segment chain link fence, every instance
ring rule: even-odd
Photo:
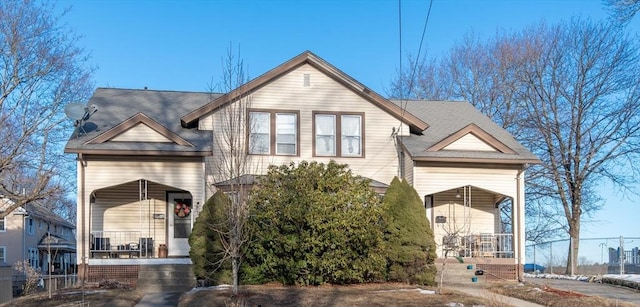
[[[631,274],[640,274],[640,237],[621,237],[591,238],[580,238],[579,243],[579,251],[577,264],[573,275]],[[571,239],[563,239],[528,245],[526,247],[526,262],[529,266],[525,265],[525,272],[528,267],[530,271],[538,271],[545,273],[572,275],[567,269],[567,261]]]

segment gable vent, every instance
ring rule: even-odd
[[[304,74],[303,77],[303,86],[305,87],[309,87],[310,85],[310,74]]]

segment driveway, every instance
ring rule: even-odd
[[[638,290],[606,284],[594,283],[590,283],[582,281],[559,279],[531,278],[527,278],[526,281],[533,284],[536,284],[542,287],[544,285],[561,290],[577,292],[587,295],[594,296],[598,296],[611,299],[632,303],[640,306],[640,291]]]

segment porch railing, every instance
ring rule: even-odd
[[[477,234],[471,234],[462,236],[458,238],[450,237],[445,237],[443,238],[445,246],[458,251],[458,255],[461,257],[488,258],[514,258],[513,247],[513,234],[503,234],[479,233]]]
[[[144,258],[152,256],[153,246],[153,238],[141,237],[141,233],[138,231],[91,231],[90,248],[90,252],[91,258]]]

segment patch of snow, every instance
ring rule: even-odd
[[[451,307],[464,307],[464,304],[455,302],[451,302],[449,303],[448,303],[444,306]]]
[[[627,281],[631,281],[635,282],[640,283],[640,274],[622,274],[624,275],[616,274],[606,274],[602,277],[613,279],[623,280]]]
[[[579,275],[573,276],[553,274],[535,274],[525,273],[525,278],[536,278],[559,279],[564,279],[582,281],[587,282],[591,282],[604,283],[618,285],[623,285],[628,287],[637,289],[640,288],[640,274],[609,274],[594,276],[589,276]],[[631,283],[633,285],[626,284],[624,282]],[[608,279],[603,282],[603,278]],[[615,281],[621,281],[619,283]],[[610,280],[614,280],[613,282]]]
[[[580,281],[587,281],[591,278],[590,276],[580,275],[562,275],[556,274],[542,273],[536,274],[526,273],[524,274],[525,278],[536,278],[557,279],[575,280]]]
[[[187,292],[189,293],[201,291],[205,291],[214,290],[214,291],[225,290],[232,288],[232,286],[231,285],[224,284],[220,285],[207,287],[198,287],[194,288]]]
[[[421,294],[426,294],[431,295],[435,294],[435,291],[431,290],[426,290],[417,288],[415,289],[403,289],[387,290],[383,290],[375,291],[376,293],[393,292],[412,291],[416,291]]]

